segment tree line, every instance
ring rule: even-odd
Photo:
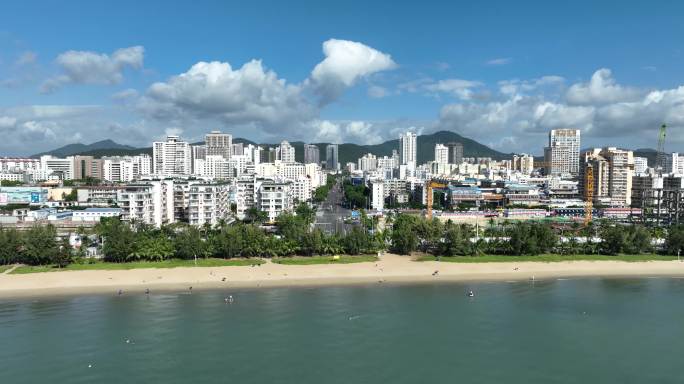
[[[436,219],[428,220],[420,217],[400,214],[395,219],[392,228],[390,249],[402,255],[417,251],[443,256],[473,256],[487,254],[519,256],[524,255],[537,255],[546,253],[565,254],[600,254],[609,255],[650,253],[658,251],[671,255],[675,255],[684,250],[684,226],[672,226],[665,231],[663,249],[655,249],[653,245],[654,230],[640,225],[624,225],[611,222],[595,222],[585,228],[577,224],[555,227],[545,222],[512,222],[488,226],[476,233],[476,228],[468,224],[443,223]]]
[[[200,258],[274,257],[348,254],[353,255],[374,253],[386,249],[403,255],[417,251],[442,256],[474,256],[486,254],[510,255],[567,254],[602,254],[609,255],[659,252],[675,256],[684,250],[684,225],[670,227],[660,233],[639,225],[624,225],[607,222],[596,222],[587,227],[576,225],[562,227],[540,222],[522,222],[493,224],[477,231],[472,225],[430,220],[407,214],[388,215],[385,230],[378,230],[378,219],[362,215],[360,223],[344,234],[334,233],[330,234],[312,226],[316,212],[306,204],[300,204],[294,213],[286,213],[278,217],[274,227],[266,230],[256,222],[240,222],[198,227],[177,223],[156,228],[148,225],[123,222],[115,218],[103,219],[90,234],[81,230],[82,246],[76,250],[69,246],[68,238],[60,239],[53,225],[38,225],[24,231],[8,228],[0,228],[0,264],[56,265],[64,266],[84,256],[92,238],[96,238],[104,259],[111,262],[127,262],[140,260],[157,261],[173,258],[187,259]],[[656,236],[663,236],[663,246],[654,249],[652,240]]]
[[[384,243],[374,235],[359,227],[354,228],[345,234],[329,234],[317,228],[311,228],[316,212],[306,204],[300,204],[294,213],[286,213],[278,217],[274,231],[268,231],[260,226],[258,222],[237,222],[230,224],[222,223],[216,226],[196,227],[180,223],[163,226],[159,228],[144,224],[123,222],[116,218],[104,218],[95,227],[93,233],[98,238],[104,260],[109,262],[160,261],[173,258],[188,259],[213,257],[218,258],[281,257],[299,255],[303,256],[348,254],[353,255],[374,253],[384,248]],[[82,234],[83,244],[79,250],[73,250],[66,239],[60,240],[55,229],[52,225],[34,227],[22,232],[12,229],[0,229],[0,264],[21,263],[31,265],[44,265],[53,264],[62,266],[73,262],[75,258],[82,257],[90,241],[86,233]]]

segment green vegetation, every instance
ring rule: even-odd
[[[0,273],[2,273],[12,268],[15,265],[0,265]]]
[[[261,259],[225,259],[210,258],[206,259],[198,259],[196,262],[192,260],[173,259],[169,259],[161,261],[140,261],[124,263],[117,263],[98,261],[90,261],[82,263],[73,263],[61,268],[55,265],[21,266],[17,267],[11,274],[21,274],[45,272],[66,271],[95,270],[124,270],[148,268],[167,268],[190,267],[212,267],[235,266],[244,266],[259,265],[265,262]]]
[[[417,251],[443,256],[472,256],[485,255],[530,256],[545,254],[570,255],[640,255],[653,253],[652,239],[658,231],[638,225],[622,225],[607,221],[594,223],[582,228],[577,223],[570,226],[554,226],[541,222],[523,222],[492,224],[476,237],[474,227],[464,224],[442,223],[436,219],[428,220],[416,216],[400,215],[394,221],[391,236],[391,249],[400,254],[407,254]],[[668,228],[664,250],[664,254],[675,255],[684,249],[684,226]]]
[[[314,191],[314,195],[313,200],[316,202],[322,202],[326,200],[328,195],[330,191],[337,181],[337,179],[329,174],[326,180],[326,184],[318,188]]]
[[[373,255],[356,255],[352,256],[348,255],[341,255],[336,258],[333,256],[321,256],[301,257],[301,256],[285,258],[274,258],[272,262],[285,265],[303,265],[326,264],[345,264],[367,262],[373,262],[378,260],[377,256]]]
[[[415,259],[418,261],[440,261],[445,262],[468,263],[505,262],[551,262],[574,261],[620,261],[631,262],[654,261],[664,261],[677,260],[676,256],[653,254],[649,254],[627,255],[623,254],[617,255],[604,255],[590,254],[568,255],[551,254],[533,255],[517,256],[495,255],[465,256],[443,257],[428,254],[424,254]]]
[[[370,190],[364,185],[352,185],[349,181],[345,181],[343,185],[344,194],[347,206],[351,209],[363,208],[367,207]]]
[[[326,233],[312,227],[316,212],[303,202],[296,209],[294,214],[286,213],[277,218],[276,225],[277,233],[267,232],[258,225],[258,221],[251,223],[236,222],[231,225],[222,223],[214,227],[206,226],[199,228],[180,223],[157,228],[139,223],[132,225],[114,218],[106,218],[96,225],[93,235],[83,230],[78,231],[82,241],[81,249],[75,250],[68,244],[68,238],[60,240],[54,227],[50,225],[34,227],[24,232],[0,228],[0,265],[19,263],[32,266],[83,268],[75,265],[88,265],[75,263],[83,258],[92,238],[96,238],[104,261],[111,263],[125,263],[130,266],[137,262],[168,262],[175,259],[183,260],[222,259],[298,256],[355,255],[375,253],[384,248],[384,240],[380,234],[374,235],[364,228],[355,227],[344,235]]]
[[[0,181],[0,186],[5,187],[11,187],[18,186],[22,186],[24,183],[20,181],[7,180],[4,180]]]

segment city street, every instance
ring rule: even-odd
[[[343,207],[344,195],[341,181],[338,181],[331,189],[325,201],[319,204],[316,214],[315,226],[323,230],[328,233],[332,233],[336,232],[344,234],[352,227],[352,224],[343,223],[345,218],[349,218],[351,214],[351,210]]]

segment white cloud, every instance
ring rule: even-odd
[[[113,100],[125,102],[130,100],[134,100],[139,96],[139,92],[137,90],[130,88],[123,90],[115,93],[111,96]]]
[[[505,95],[514,95],[520,93],[527,93],[533,91],[537,91],[545,87],[559,87],[564,85],[565,80],[563,77],[554,75],[547,75],[531,80],[521,80],[517,79],[500,81],[498,82],[499,88],[499,92]]]
[[[397,67],[391,56],[361,43],[346,40],[330,39],[323,43],[323,51],[326,57],[323,61],[316,65],[311,73],[310,84],[316,93],[320,95],[323,103],[330,102],[336,98],[347,88],[355,84],[358,79],[371,75],[378,72],[393,69]]]
[[[571,86],[566,93],[566,97],[569,103],[574,104],[601,104],[636,100],[644,93],[636,88],[622,86],[616,83],[612,76],[611,70],[603,68],[595,72],[588,83],[578,83]]]
[[[447,93],[464,100],[468,100],[472,98],[473,94],[473,88],[479,87],[483,85],[481,82],[461,79],[446,79],[433,83],[425,84],[423,88],[428,91],[436,93],[438,92]]]
[[[404,123],[384,121],[380,122],[354,121],[341,121],[315,120],[310,123],[310,130],[316,132],[314,138],[308,138],[308,141],[315,142],[325,142],[338,143],[351,142],[361,144],[376,144],[381,143],[390,138],[396,137],[399,131],[411,130],[417,131],[414,127],[406,128]]]
[[[389,95],[389,93],[387,89],[383,87],[374,85],[369,87],[367,92],[370,97],[375,98],[383,98]]]
[[[497,58],[489,60],[485,62],[486,65],[495,66],[507,65],[508,64],[512,62],[512,58],[508,57],[503,57],[505,58]]]
[[[546,131],[556,128],[576,128],[582,130],[583,146],[600,145],[626,146],[634,148],[655,146],[658,127],[664,122],[670,126],[668,141],[669,150],[674,150],[684,144],[684,136],[680,133],[684,127],[684,86],[671,89],[653,91],[645,94],[633,88],[615,84],[610,77],[610,71],[602,70],[593,76],[593,84],[580,83],[569,86],[577,92],[574,96],[583,96],[581,100],[577,97],[567,100],[562,78],[556,76],[523,81],[516,80],[499,83],[500,100],[485,102],[472,101],[443,105],[435,129],[450,129],[506,152],[517,151],[529,151],[539,154],[546,143]],[[626,94],[618,94],[618,89]]]
[[[41,87],[42,92],[49,93],[67,84],[89,84],[108,85],[120,83],[123,79],[123,72],[126,68],[139,69],[143,67],[144,51],[143,46],[134,46],[117,50],[110,55],[87,51],[68,51],[61,54],[57,57],[56,62],[63,74],[46,80]]]
[[[13,117],[5,116],[0,116],[0,129],[12,128],[15,126],[17,119]]]
[[[157,122],[183,127],[200,126],[206,131],[206,124],[228,126],[234,131],[258,131],[264,136],[276,138],[308,139],[319,134],[318,129],[329,130],[334,137],[354,136],[360,126],[346,123],[339,126],[323,125],[319,117],[322,106],[334,100],[345,90],[370,75],[396,66],[390,56],[360,43],[335,39],[324,42],[323,47],[326,58],[314,67],[309,77],[300,83],[290,83],[265,67],[260,60],[253,60],[236,69],[226,62],[200,62],[192,66],[188,71],[151,85],[137,101],[136,106],[141,113]],[[388,94],[387,89],[371,85],[368,91],[370,97],[382,97]],[[190,129],[184,133],[190,137],[198,136],[200,132]]]
[[[17,66],[24,66],[36,63],[37,55],[35,52],[29,51],[24,51],[26,52],[22,52],[15,62],[16,67]]]
[[[227,62],[200,62],[194,65],[186,72],[173,77],[166,81],[153,84],[139,101],[138,108],[146,115],[159,120],[185,122],[195,119],[214,119],[226,124],[250,125],[274,134],[294,125],[299,125],[316,117],[317,109],[304,98],[300,86],[288,84],[285,80],[279,79],[276,73],[263,67],[261,61],[253,60],[234,70]]]

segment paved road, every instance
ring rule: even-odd
[[[342,184],[340,180],[330,191],[325,201],[319,204],[316,215],[315,226],[329,233],[337,232],[340,233],[345,233],[352,228],[352,224],[344,224],[344,218],[350,217],[351,212],[349,209],[342,207],[344,196],[342,189]]]

